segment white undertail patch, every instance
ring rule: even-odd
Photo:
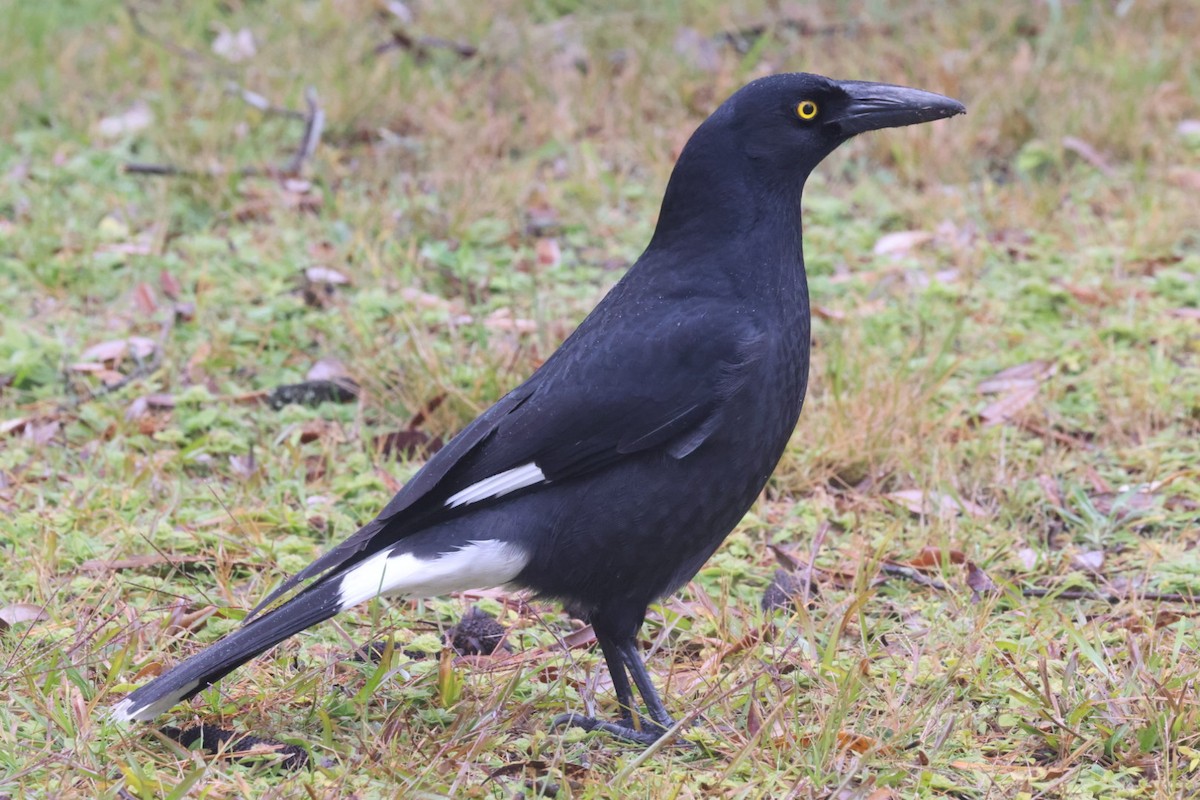
[[[448,498],[445,505],[452,508],[492,498],[496,498],[534,484],[545,482],[545,476],[536,463],[532,462],[497,474],[471,485]]]
[[[516,577],[529,561],[528,553],[515,545],[497,540],[472,541],[459,549],[429,558],[420,558],[409,552],[384,551],[364,561],[350,570],[342,577],[339,589],[340,610],[346,610],[379,595],[402,595],[428,597],[443,595],[454,591],[495,587],[508,583]]]

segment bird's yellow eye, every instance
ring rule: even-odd
[[[814,119],[818,113],[818,106],[813,100],[804,100],[799,103],[796,108],[796,113],[801,119],[806,121]]]

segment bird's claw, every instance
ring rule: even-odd
[[[625,717],[616,723],[576,713],[564,713],[555,717],[550,726],[552,731],[570,727],[578,727],[588,732],[595,731],[602,731],[623,740],[647,746],[654,743],[665,734],[667,729],[657,724],[644,719],[639,719],[640,727],[635,727],[630,717]]]

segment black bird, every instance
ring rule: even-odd
[[[270,594],[239,629],[127,696],[111,712],[119,720],[149,720],[291,635],[379,595],[429,596],[473,588],[512,584],[561,601],[569,612],[592,624],[613,680],[622,718],[616,723],[565,713],[555,723],[599,729],[636,742],[651,743],[673,724],[640,657],[637,636],[649,604],[688,582],[749,509],[781,457],[801,411],[809,370],[810,308],[801,248],[800,201],[807,175],[837,146],[863,131],[932,121],[966,112],[962,104],[945,96],[902,87],[798,73],[765,77],[738,90],[697,129],[681,153],[667,187],[655,233],[641,257],[559,349],[529,378],[464,429],[402,488],[375,519]],[[630,678],[645,704],[650,720],[637,714]]]

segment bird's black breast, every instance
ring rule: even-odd
[[[525,539],[532,558],[517,581],[545,595],[561,598],[577,615],[633,615],[637,624],[647,605],[690,579],[747,512],[776,466],[797,423],[807,384],[810,334],[807,295],[802,268],[796,264],[792,284],[758,307],[745,304],[698,335],[751,337],[757,351],[740,366],[744,374],[730,376],[701,443],[693,449],[665,446],[639,452],[581,480],[552,484],[523,499],[537,507],[538,528]],[[654,375],[640,375],[637,380],[654,381]]]

